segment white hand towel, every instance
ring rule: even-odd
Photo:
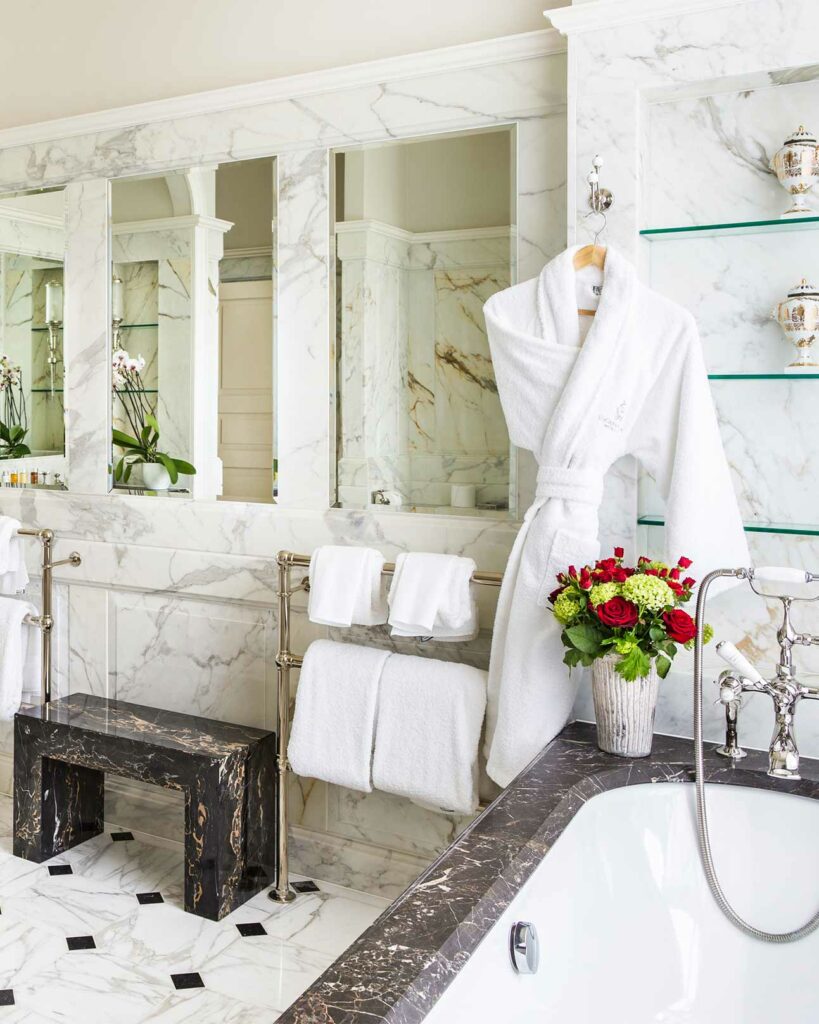
[[[478,805],[478,749],[486,702],[486,672],[470,666],[411,656],[392,654],[383,669],[379,698],[372,777],[376,789],[406,797],[425,806],[463,814],[474,813]]]
[[[38,629],[22,622],[26,614],[37,614],[37,610],[28,602],[0,596],[0,720],[11,720],[20,707],[24,693],[40,695],[40,638]]]
[[[305,655],[300,677],[288,753],[290,764],[297,775],[315,778],[364,792],[372,791],[371,772],[372,752],[379,684],[384,664],[389,655],[389,651],[321,639],[310,644]]]
[[[327,545],[317,548],[313,553],[309,570],[310,588],[308,603],[308,615],[311,621],[330,626],[372,625],[387,622],[387,613],[382,574],[384,559],[379,551],[369,548]]]
[[[461,641],[474,638],[478,632],[478,619],[477,606],[471,592],[470,580],[477,567],[473,559],[458,556],[432,553],[406,553],[398,556],[393,581],[388,595],[389,617],[393,636],[426,636],[443,641]]]
[[[0,594],[12,595],[23,591],[28,584],[29,578],[26,568],[23,547],[23,540],[18,534],[21,525],[19,521],[11,517],[5,516],[0,516]]]

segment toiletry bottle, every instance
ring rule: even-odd
[[[38,470],[32,470],[30,476],[30,482],[32,486],[38,486]]]
[[[12,471],[11,476],[11,487],[18,487],[18,474],[16,471]]]

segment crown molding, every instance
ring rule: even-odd
[[[112,225],[112,235],[151,233],[162,231],[191,230],[197,227],[202,226],[225,233],[233,227],[233,223],[215,218],[201,215],[195,214],[177,217],[149,219],[131,222],[120,222]]]
[[[419,232],[413,232],[379,220],[367,218],[340,222],[335,225],[335,234],[344,235],[366,232],[378,234],[406,244],[427,244],[482,240],[499,238],[506,239],[512,235],[512,228],[506,225],[476,228],[469,228]]]
[[[191,94],[0,130],[0,149],[53,141],[105,131],[112,131],[189,116],[210,114],[375,84],[380,84],[424,76],[530,59],[565,52],[566,42],[553,27],[531,32],[312,72],[281,77],[260,82]]]
[[[757,2],[759,0],[652,0],[648,3],[644,0],[589,0],[589,2],[543,11],[544,15],[559,32],[568,36],[578,33],[597,31],[613,27],[640,22],[656,21],[666,18],[706,12],[726,7]]]
[[[32,210],[27,210],[0,203],[0,219],[23,223],[63,231],[65,226],[64,217],[45,214]]]
[[[228,259],[234,259],[264,257],[271,257],[273,252],[272,246],[261,246],[259,247],[230,248],[225,247],[223,253],[223,258]]]

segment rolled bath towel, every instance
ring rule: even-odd
[[[486,702],[487,672],[465,665],[418,657],[392,654],[383,669],[379,699],[372,776],[374,788],[403,796],[425,806],[463,814],[473,813],[478,807],[478,749]]]
[[[30,602],[6,597],[0,597],[0,720],[11,720],[20,707],[24,694],[40,699],[40,631],[22,621],[27,614],[37,615],[37,610]]]
[[[471,592],[470,580],[477,567],[473,559],[453,555],[414,552],[398,555],[393,581],[388,595],[389,617],[393,636],[424,636],[443,641],[460,641],[474,638],[478,631],[478,619],[477,606]]]
[[[29,578],[26,568],[23,547],[23,540],[18,534],[21,525],[19,521],[11,517],[5,516],[0,516],[0,594],[12,595],[23,591],[28,584]]]
[[[325,545],[314,550],[309,570],[310,588],[308,603],[308,615],[311,621],[330,626],[373,625],[387,622],[387,608],[384,592],[382,573],[384,562],[383,554],[374,549],[361,547]]]
[[[372,791],[371,770],[373,739],[380,678],[389,651],[321,639],[311,643],[305,654],[298,687],[295,710],[287,757],[296,774],[366,792]]]

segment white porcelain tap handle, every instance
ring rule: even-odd
[[[754,682],[761,683],[766,682],[758,671],[733,644],[727,641],[722,641],[716,645],[716,651],[723,660],[741,676]]]
[[[803,569],[787,567],[764,566],[752,569],[752,578],[758,582],[779,583],[803,583],[810,582],[812,574]]]

